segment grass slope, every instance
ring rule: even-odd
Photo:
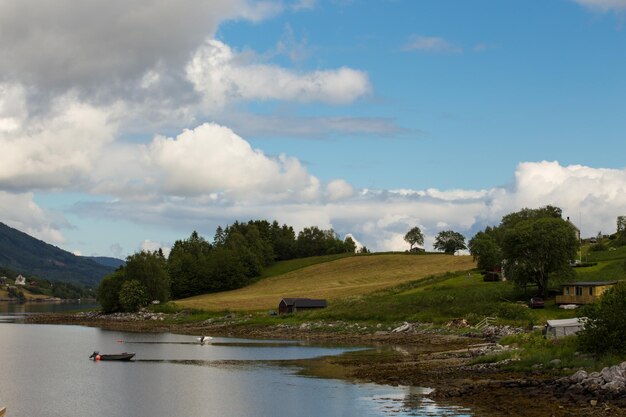
[[[451,271],[462,271],[475,268],[471,256],[384,254],[351,256],[306,266],[275,276],[268,277],[242,289],[198,296],[176,301],[177,305],[186,308],[192,308],[213,311],[246,311],[268,309],[276,309],[281,298],[288,297],[324,298],[332,302],[344,298],[368,294],[398,285]]]

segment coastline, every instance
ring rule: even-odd
[[[594,398],[587,395],[573,395],[558,384],[556,377],[536,371],[529,373],[510,373],[489,364],[471,365],[472,359],[501,348],[497,343],[483,338],[452,335],[432,329],[426,330],[416,328],[401,332],[378,331],[360,332],[342,328],[335,331],[319,330],[313,326],[267,325],[259,326],[225,322],[173,323],[163,319],[163,315],[150,314],[143,317],[128,315],[108,316],[91,313],[48,313],[29,316],[25,323],[77,325],[132,332],[166,332],[190,335],[205,335],[259,339],[297,340],[317,343],[367,347],[371,349],[335,356],[288,362],[301,368],[303,375],[342,379],[363,383],[375,383],[384,385],[428,387],[434,390],[426,396],[438,402],[471,407],[474,416],[496,417],[505,415],[533,417],[546,416],[626,416],[626,398],[608,400]]]

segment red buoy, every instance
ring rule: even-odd
[[[95,361],[100,361],[101,360],[101,356],[100,355],[96,355],[95,359],[97,360]]]

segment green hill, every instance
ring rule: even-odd
[[[28,277],[34,277],[47,279],[51,281],[60,281],[95,287],[104,276],[114,271],[115,267],[103,265],[91,259],[74,255],[55,246],[46,243],[16,229],[10,227],[0,222],[0,268],[13,271]]]
[[[471,256],[453,256],[440,254],[428,255],[387,254],[361,255],[343,257],[323,257],[311,258],[306,262],[302,260],[296,260],[279,263],[275,267],[277,275],[267,277],[249,286],[235,290],[203,295],[175,301],[181,307],[207,310],[226,310],[237,311],[275,309],[283,297],[325,298],[332,301],[348,297],[361,296],[408,282],[452,271],[463,271],[475,268]]]

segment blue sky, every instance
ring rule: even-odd
[[[624,29],[626,0],[483,1],[235,0],[161,2],[157,0],[83,3],[72,0],[29,2],[9,0],[0,5],[0,100],[0,221],[78,254],[124,257],[141,249],[167,248],[195,230],[210,240],[217,225],[262,218],[292,225],[298,230],[311,225],[335,229],[342,237],[349,234],[372,250],[406,250],[402,237],[413,225],[423,228],[428,249],[439,231],[452,228],[470,238],[477,231],[520,208],[555,204],[576,221],[585,235],[613,231],[626,203],[626,116],[626,35]]]

